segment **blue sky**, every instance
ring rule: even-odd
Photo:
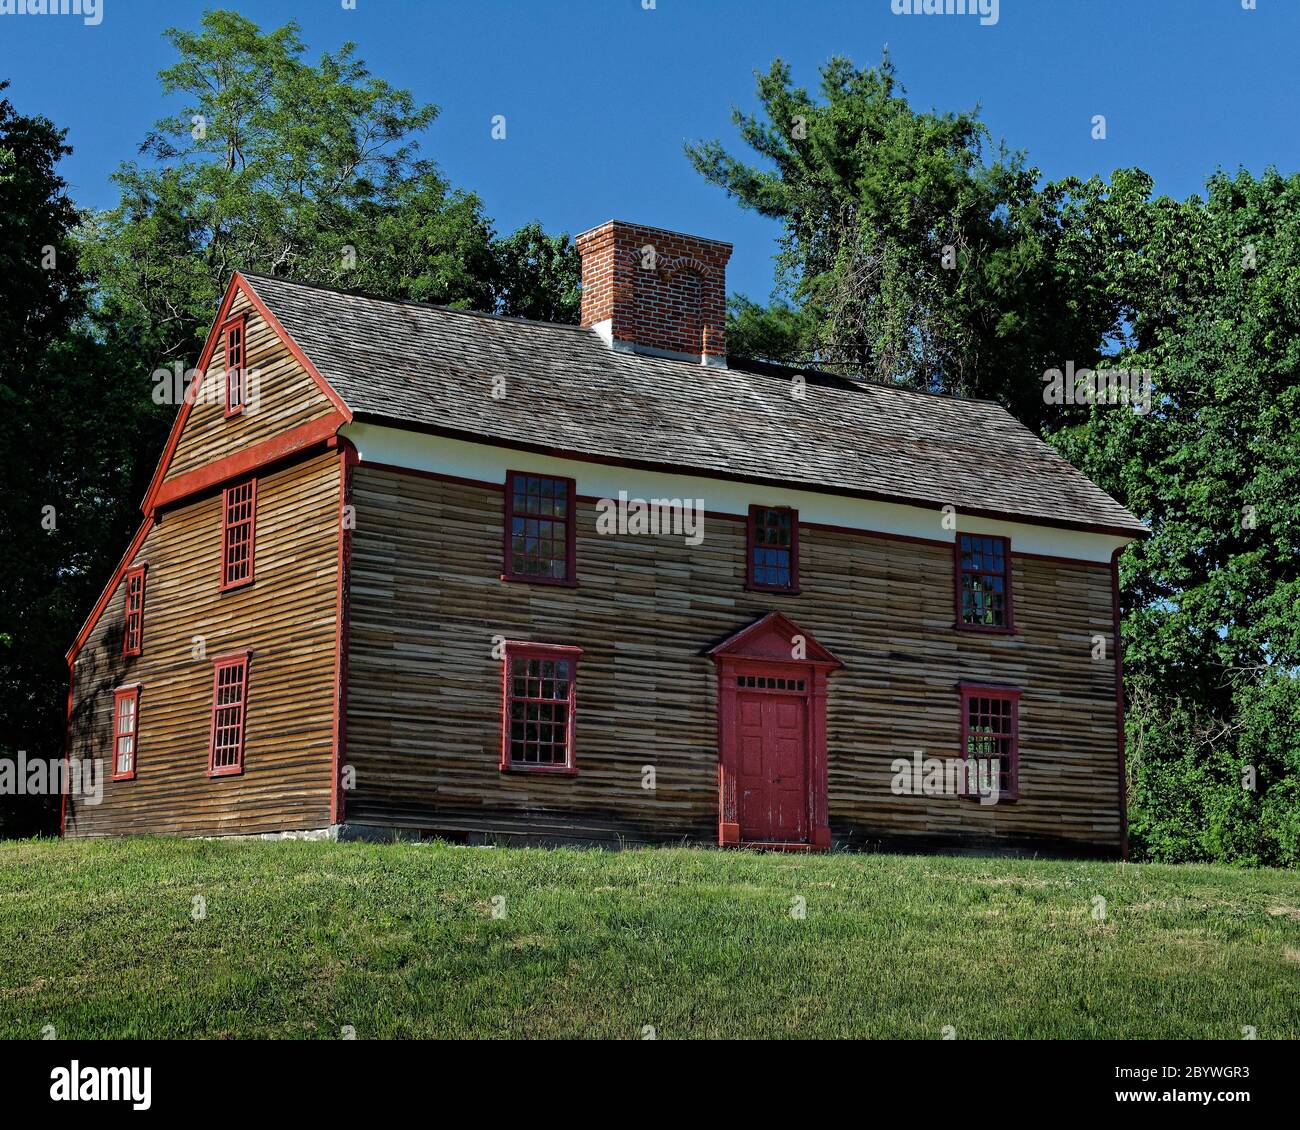
[[[797,81],[814,87],[819,64],[835,53],[873,64],[887,43],[914,105],[952,111],[980,104],[989,127],[1052,177],[1140,165],[1155,176],[1159,191],[1181,197],[1197,191],[1214,168],[1300,168],[1300,91],[1294,54],[1300,42],[1300,0],[1257,0],[1256,10],[1243,10],[1242,0],[1001,0],[997,24],[984,27],[973,17],[894,15],[889,0],[659,0],[650,11],[638,0],[357,0],[353,11],[337,0],[245,0],[229,4],[267,28],[297,19],[312,57],[351,38],[374,72],[443,109],[422,145],[457,185],[477,191],[501,232],[537,218],[550,230],[579,231],[616,216],[734,242],[730,288],[764,299],[772,288],[776,225],[743,210],[693,172],[681,151],[684,140],[718,136],[731,141],[730,106],[754,107],[754,72],[779,56],[792,63]],[[170,109],[160,99],[155,73],[174,59],[160,32],[169,25],[195,27],[209,3],[172,0],[102,0],[103,20],[91,28],[74,16],[0,15],[0,76],[12,80],[8,95],[23,113],[43,113],[68,130],[75,153],[63,167],[79,205],[105,207],[116,201],[108,174],[137,148],[149,126]],[[489,135],[493,114],[506,115],[507,138],[496,142]],[[1108,139],[1091,139],[1092,115],[1107,116]]]

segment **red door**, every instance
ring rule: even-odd
[[[737,695],[738,795],[740,834],[742,841],[807,843],[808,800],[806,703],[803,697],[776,693],[741,693]]]

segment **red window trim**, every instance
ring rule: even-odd
[[[504,492],[503,551],[501,580],[506,581],[567,587],[577,587],[576,562],[576,483],[574,479],[542,472],[507,470]],[[549,479],[566,484],[566,577],[562,579],[542,577],[516,573],[512,569],[513,557],[511,537],[513,520],[514,480],[520,476]]]
[[[220,591],[226,591],[253,584],[255,573],[255,556],[257,513],[257,479],[253,477],[231,485],[223,489],[221,507],[222,538],[220,566]],[[248,541],[248,575],[232,581],[228,579],[228,562],[230,526],[228,519],[231,492],[246,486],[251,486],[249,534]]]
[[[223,345],[224,367],[224,399],[225,407],[224,416],[228,418],[242,414],[246,403],[247,389],[245,377],[247,365],[247,311],[230,318],[222,324],[220,339]],[[240,335],[240,364],[232,368],[230,363],[231,341],[231,333],[237,329]],[[237,382],[240,392],[240,402],[232,407],[231,400],[232,376],[237,376]]]
[[[222,777],[242,774],[247,716],[249,673],[251,651],[246,650],[216,658],[213,663],[213,685],[208,765],[207,777]],[[242,692],[239,706],[238,737],[236,748],[236,760],[233,764],[219,767],[215,766],[217,730],[218,695],[221,671],[234,667],[242,667]]]
[[[123,582],[125,586],[124,600],[123,656],[141,656],[143,643],[143,621],[147,564],[141,564],[128,569],[124,575]],[[138,607],[132,610],[132,586],[138,579],[139,585]],[[134,636],[134,646],[131,644]]]
[[[111,769],[111,780],[116,781],[130,780],[135,779],[139,756],[139,717],[140,684],[132,684],[114,689],[112,724]],[[127,698],[133,699],[132,729],[129,733],[132,739],[132,753],[130,769],[121,773],[118,768],[118,743],[120,738],[128,735],[118,733],[118,716],[119,702]]]
[[[967,759],[969,732],[969,703],[971,698],[987,698],[1011,702],[1009,751],[1010,767],[1008,775],[1010,787],[1001,790],[998,803],[1013,802],[1019,799],[1019,702],[1022,693],[1021,689],[1003,685],[968,683],[958,683],[961,716],[960,723],[960,751],[963,762]],[[968,789],[966,797],[979,800],[978,791]]]
[[[792,507],[751,504],[748,509],[746,528],[746,591],[782,592],[795,595],[800,593],[799,566],[799,527],[798,510]],[[754,559],[755,537],[758,512],[770,510],[790,513],[791,533],[790,552],[791,556],[790,585],[776,585],[756,582],[754,578]]]
[[[953,555],[954,567],[953,574],[955,626],[958,630],[991,634],[1015,634],[1013,587],[1013,567],[1011,547],[1011,538],[1002,536],[983,534],[970,531],[958,531],[955,536],[953,544]],[[1003,545],[1006,623],[1002,625],[986,625],[965,623],[963,617],[962,586],[963,569],[962,564],[961,541],[962,536],[979,537],[1000,541]]]
[[[555,645],[522,641],[505,641],[502,665],[502,737],[499,769],[503,772],[533,773],[577,776],[575,737],[576,731],[576,691],[579,661],[583,653],[583,648],[567,645]],[[572,663],[568,702],[567,747],[567,759],[564,765],[529,764],[513,762],[510,755],[511,741],[512,666],[515,659],[566,659]]]

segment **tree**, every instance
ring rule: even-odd
[[[114,176],[122,194],[119,207],[97,218],[85,231],[85,263],[95,283],[101,320],[137,340],[150,367],[176,359],[194,359],[231,272],[242,269],[395,297],[491,309],[495,301],[492,233],[477,196],[451,189],[432,162],[419,158],[415,136],[435,120],[437,109],[371,75],[350,44],[307,64],[295,23],[267,33],[239,14],[221,10],[205,13],[199,33],[172,28],[165,34],[181,58],[160,73],[163,94],[186,100],[180,112],[157,123],[140,148],[151,163],[126,162]]]
[[[1097,406],[1087,421],[1052,437],[1065,454],[1150,523],[1153,536],[1127,550],[1123,562],[1132,823],[1135,847],[1149,857],[1166,860],[1222,859],[1293,866],[1300,862],[1300,506],[1300,307],[1300,176],[1215,174],[1205,196],[1176,201],[1118,197],[1101,204],[1108,223],[1136,234],[1141,252],[1114,263],[1111,276],[1132,295],[1130,348],[1118,361],[1152,371],[1156,392],[1151,414]]]
[[[497,307],[500,313],[538,320],[576,324],[579,320],[581,263],[576,250],[567,233],[549,237],[535,221],[496,243],[497,265],[496,273]]]
[[[0,99],[0,401],[0,451],[5,489],[0,495],[0,533],[4,546],[3,605],[0,609],[0,757],[60,758],[68,672],[63,657],[82,614],[104,581],[103,561],[120,550],[127,535],[126,508],[117,501],[133,478],[134,455],[123,439],[140,423],[136,404],[114,372],[112,359],[90,335],[84,321],[86,297],[72,233],[79,219],[56,165],[69,152],[63,131],[44,118],[19,115],[8,98]],[[53,827],[59,799],[4,796],[0,798],[0,831],[13,836]]]
[[[757,82],[763,117],[732,110],[741,138],[762,160],[753,166],[732,155],[716,140],[685,147],[697,170],[743,204],[781,222],[783,229],[778,263],[783,291],[799,311],[799,325],[778,307],[771,312],[762,340],[772,344],[775,330],[788,357],[930,390],[1000,399],[1030,425],[1042,419],[1041,373],[1071,358],[1086,365],[1116,319],[1116,308],[1095,285],[1074,291],[1075,273],[1062,278],[1071,183],[1038,189],[1039,172],[991,140],[977,113],[918,113],[909,106],[887,54],[878,68],[857,69],[847,59],[834,58],[821,69],[820,100],[792,84],[790,68],[779,60]],[[759,320],[753,305],[733,307],[732,333],[746,345]]]

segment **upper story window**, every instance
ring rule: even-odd
[[[749,508],[747,547],[747,587],[764,590],[797,592],[799,585],[798,541],[798,512],[788,507],[770,507],[755,505]]]
[[[576,584],[574,515],[575,507],[575,484],[573,479],[549,477],[512,471],[507,474],[505,493],[505,558],[503,579],[569,585]]]
[[[146,571],[146,566],[142,565],[129,569],[125,575],[125,609],[123,651],[124,656],[139,656],[142,651],[143,617]]]
[[[582,649],[576,647],[514,642],[507,642],[504,664],[504,700],[501,769],[576,773],[574,753],[576,669]]]
[[[245,375],[246,319],[243,314],[225,323],[222,330],[225,358],[225,415],[228,417],[242,412],[245,404],[246,389]]]
[[[990,796],[996,779],[998,800],[1014,800],[1018,798],[1018,705],[1020,691],[1008,688],[963,684],[961,688],[961,751],[967,765],[967,794],[973,796]]]
[[[120,688],[114,691],[113,759],[111,776],[113,780],[127,780],[135,777],[138,741],[138,713],[140,688],[136,686]]]
[[[223,492],[222,531],[222,590],[252,583],[254,572],[254,550],[256,515],[256,480],[249,481],[226,488]]]
[[[248,651],[217,659],[214,664],[213,696],[208,774],[214,776],[237,774],[242,772],[249,657]]]
[[[958,534],[956,544],[956,568],[955,573],[957,626],[994,631],[1012,631],[1014,626],[1011,586],[1009,538],[972,534]]]

